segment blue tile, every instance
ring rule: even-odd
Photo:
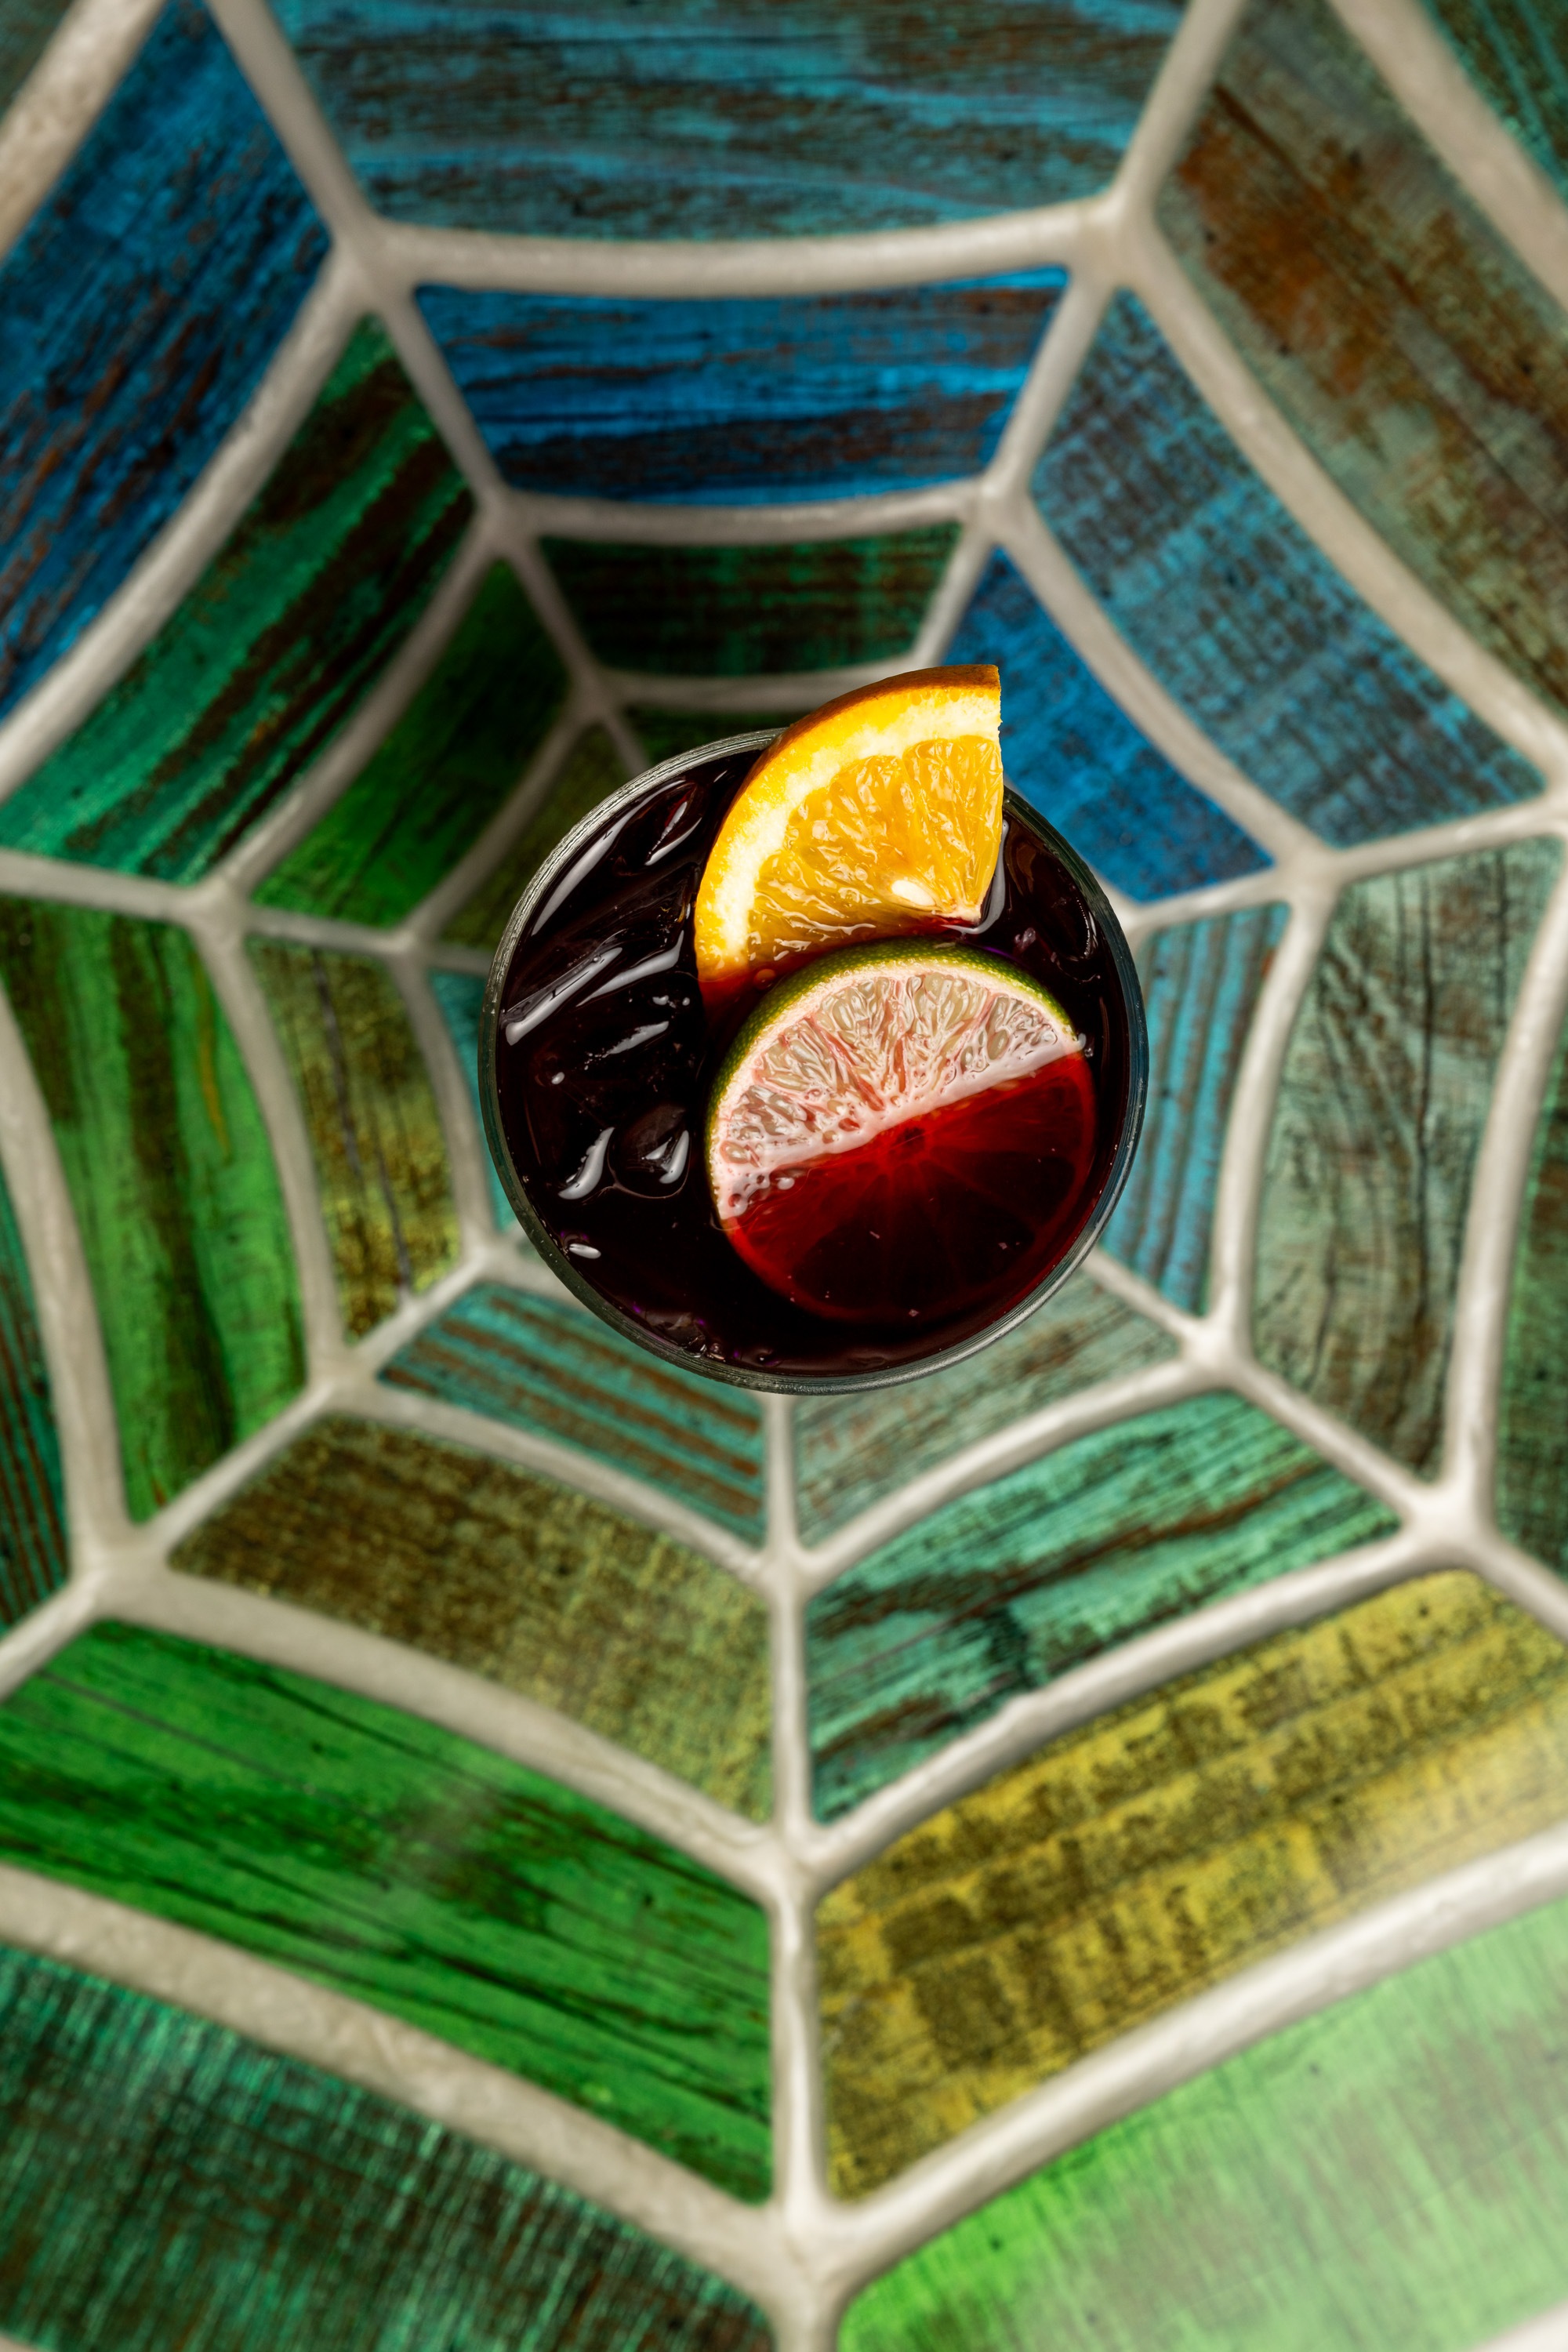
[[[1050,268],[1024,275],[898,289],[787,299],[635,301],[424,288],[417,299],[502,473],[516,487],[564,494],[710,502],[752,502],[911,488],[976,472],[990,460],[1066,276]]]
[[[1113,174],[1181,12],[1178,0],[579,0],[570,11],[543,0],[277,0],[278,13],[371,201],[395,218],[497,231],[593,237],[735,237],[911,226],[1087,196]]]
[[[216,29],[195,0],[173,0],[74,163],[0,269],[0,710],[16,701],[75,639],[183,499],[254,390],[327,252],[327,236]]]
[[[1009,780],[1114,887],[1142,901],[1260,869],[1271,861],[1207,796],[1195,791],[1133,725],[1040,606],[1007,558],[994,554],[946,657],[954,663],[994,662],[1003,673],[1004,760]]]
[[[486,1145],[478,1080],[478,1044],[479,1017],[486,982],[483,977],[474,974],[433,970],[428,973],[431,988],[453,1041],[469,1094],[479,1131],[497,1225],[505,1233],[515,1234],[521,1231]]]
[[[1542,788],[1537,772],[1498,740],[1356,595],[1247,465],[1133,298],[1118,297],[1035,478],[1043,514],[1144,662],[1239,768],[1335,846],[1347,846],[1531,796]]]

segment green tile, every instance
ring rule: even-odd
[[[9,0],[0,23],[0,109],[8,106],[41,54],[65,9],[66,0]]]
[[[1568,1360],[1568,1044],[1567,1037],[1559,1046],[1537,1132],[1516,1254],[1499,1412],[1498,1521],[1504,1533],[1560,1571],[1568,1571],[1568,1484],[1563,1470],[1568,1420],[1563,1375]]]
[[[345,1327],[360,1338],[408,1296],[425,1289],[457,1259],[459,1243],[446,1147],[431,1085],[401,999],[386,971],[367,959],[267,940],[250,945],[306,1118]]]
[[[478,1039],[486,981],[481,975],[433,970],[427,972],[430,987],[447,1026],[462,1069],[475,1117],[495,1220],[499,1229],[521,1239],[521,1228],[506,1195],[486,1140],[478,1077]]]
[[[274,1595],[458,1664],[560,1711],[754,1819],[770,1805],[767,1620],[762,1601],[699,1551],[573,1489],[440,1438],[336,1416],[310,1428],[192,1534],[173,1555],[177,1570]],[[439,1340],[417,1350],[426,1370],[442,1360]],[[563,1386],[542,1399],[567,1412],[572,1401]]]
[[[308,1677],[140,1628],[105,1622],[77,1639],[0,1707],[0,1852],[15,1862],[202,1930],[383,2009],[494,2063],[523,2074],[744,2197],[765,2195],[769,2174],[768,1929],[761,1911],[710,1873],[588,1800],[453,1733]]]
[[[595,655],[615,668],[685,677],[807,671],[861,662],[894,662],[911,644],[954,544],[959,526],[943,523],[884,536],[775,546],[661,547],[545,540],[543,551]]]
[[[404,2107],[186,2012],[26,1953],[0,1952],[0,2327],[51,2352],[165,2352],[174,2344],[212,2352],[765,2352],[773,2341],[763,2317],[735,2291],[611,2213]]]
[[[646,749],[649,766],[726,738],[763,730],[775,734],[790,722],[787,713],[749,714],[716,710],[684,712],[643,706],[629,709],[626,716]]]
[[[143,1519],[278,1411],[302,1384],[304,1347],[292,1254],[275,1166],[244,1065],[199,957],[185,933],[172,927],[69,907],[0,900],[0,967],[49,1111],[96,1295],[116,1409],[130,1510]]]
[[[585,1311],[563,1302],[536,1298],[500,1285],[482,1285],[470,1291],[395,1356],[380,1376],[398,1387],[549,1435],[656,1485],[756,1543],[765,1527],[765,1443],[762,1410],[756,1398],[656,1360]]]
[[[0,1177],[0,1625],[12,1625],[66,1580],[68,1559],[63,1481],[46,1364],[35,1312],[33,1286],[8,1193]]]
[[[364,923],[389,925],[402,921],[472,845],[510,793],[561,709],[567,686],[566,672],[509,566],[492,566],[437,666],[378,751],[342,796],[254,894],[258,901]]]
[[[1443,1394],[1471,1180],[1514,995],[1561,856],[1554,841],[1532,841],[1354,882],[1342,895],[1291,1032],[1271,1131],[1260,1205],[1254,1315],[1254,1339],[1260,1361],[1421,1474],[1436,1472],[1443,1441]]]
[[[451,942],[492,951],[517,901],[530,879],[556,843],[627,778],[605,731],[593,727],[581,739],[513,847],[502,854],[496,868],[447,925],[444,937]]]
[[[377,324],[363,323],[268,483],[188,596],[90,718],[0,810],[0,845],[177,881],[194,881],[223,856],[334,736],[420,614],[474,505]]]
[[[1568,1907],[1560,1902],[1418,1965],[1274,2035],[1070,2150],[908,2257],[858,2297],[841,2328],[841,2352],[1466,2352],[1568,2295]]]

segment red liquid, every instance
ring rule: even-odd
[[[710,843],[756,752],[694,764],[605,821],[531,913],[504,976],[495,1051],[500,1120],[517,1187],[574,1276],[670,1352],[777,1375],[837,1379],[920,1361],[971,1339],[1029,1293],[1071,1247],[1103,1192],[1127,1118],[1131,1080],[1129,1013],[1112,946],[1069,865],[1011,808],[998,874],[977,926],[933,926],[932,938],[961,939],[1040,980],[1088,1042],[1085,1055],[904,1124],[871,1144],[802,1171],[802,1183],[757,1203],[742,1222],[745,1254],[796,1274],[795,1299],[764,1283],[720,1226],[705,1177],[703,1134],[709,1087],[752,994],[704,1013],[691,944],[691,909]],[[829,1293],[813,1312],[799,1301],[808,1289]]]

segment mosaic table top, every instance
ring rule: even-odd
[[[1531,0],[5,0],[0,10],[0,2336],[57,2352],[1562,2352],[1568,2321],[1568,11]],[[944,658],[1001,665],[1007,774],[1101,875],[1140,960],[1153,1059],[1145,1138],[1104,1245],[1034,1318],[972,1361],[871,1396],[759,1399],[640,1355],[563,1294],[518,1232],[483,1150],[473,1064],[482,981],[508,908],[564,830],[650,761]]]

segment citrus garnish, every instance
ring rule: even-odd
[[[960,1314],[1007,1290],[1024,1290],[1059,1258],[1088,1212],[1097,1118],[1083,1043],[1058,1003],[1027,974],[974,949],[906,940],[833,951],[773,988],[742,1029],[713,1086],[705,1136],[709,1181],[722,1228],[740,1255],[769,1286],[820,1316],[891,1323]]]
[[[994,667],[921,670],[857,689],[796,722],[762,754],[728,813],[709,857],[696,902],[694,929],[698,975],[706,987],[785,968],[828,949],[925,928],[932,922],[976,920],[995,867],[1000,845],[1003,779],[999,749],[999,676]]]

